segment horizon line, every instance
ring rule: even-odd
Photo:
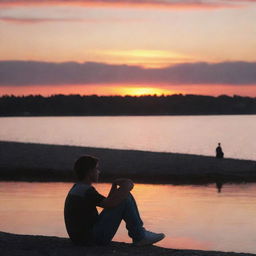
[[[211,97],[215,98],[222,97],[227,97],[232,98],[236,97],[247,98],[252,98],[252,99],[256,98],[256,95],[255,97],[251,96],[242,96],[237,94],[229,95],[225,94],[213,95],[193,94],[193,93],[184,94],[184,93],[164,94],[166,93],[160,94],[152,94],[136,95],[132,95],[128,94],[124,95],[116,94],[107,95],[91,94],[62,94],[60,93],[58,94],[45,95],[39,94],[32,94],[22,95],[6,94],[0,95],[0,98],[9,97],[23,98],[26,97],[38,97],[49,98],[58,96],[62,96],[67,97],[71,96],[90,97],[122,97],[120,98],[129,97],[139,98],[148,97],[155,97],[157,98],[175,96],[194,96]]]

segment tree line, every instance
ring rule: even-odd
[[[62,116],[105,115],[209,115],[232,114],[256,114],[256,98],[247,97],[222,95],[217,97],[197,95],[188,95],[176,94],[165,96],[167,95],[158,96],[154,95],[138,96],[102,96],[92,95],[88,96],[74,95],[54,95],[47,97],[39,95],[20,96],[6,95],[0,97],[0,116]]]

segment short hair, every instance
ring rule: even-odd
[[[74,171],[78,180],[83,180],[87,173],[91,170],[95,168],[99,160],[96,157],[88,155],[83,155],[85,156],[82,156],[78,159],[76,161],[74,165]]]

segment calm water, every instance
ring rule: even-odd
[[[247,252],[256,253],[256,184],[244,185],[225,185],[222,189],[222,193],[217,192],[215,185],[203,186],[146,185],[142,184],[136,184],[133,193],[137,201],[146,228],[158,232],[165,232],[166,238],[157,245],[172,248],[179,248]],[[68,183],[50,183],[0,182],[0,230],[9,232],[25,234],[37,234],[66,237],[67,236],[64,225],[63,214],[63,206],[65,197],[72,184]],[[130,242],[123,223],[120,229],[113,240]],[[110,184],[97,184],[95,188],[105,196],[110,188]]]
[[[133,116],[117,117],[22,117],[0,118],[0,140],[26,142],[67,145],[73,145],[108,148],[123,149],[132,149],[161,152],[173,152],[206,155],[214,156],[217,143],[221,142],[226,157],[232,158],[249,159],[256,160],[256,145],[255,141],[256,121],[256,115],[234,116],[148,116],[138,117]]]

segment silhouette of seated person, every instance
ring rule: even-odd
[[[221,147],[221,143],[218,143],[218,145],[216,149],[216,158],[223,158],[224,156],[224,154]]]
[[[122,220],[126,221],[126,227],[134,245],[139,246],[150,245],[162,240],[165,236],[161,233],[154,233],[146,230],[143,225],[136,202],[131,192],[134,186],[133,182],[129,179],[117,179],[113,181],[112,186],[107,197],[104,196],[97,192],[92,183],[97,182],[100,171],[99,170],[99,162],[97,158],[87,155],[79,158],[75,163],[74,168],[78,181],[70,190],[66,198],[64,211],[65,223],[68,234],[73,243],[80,245],[105,245],[109,244],[117,231]],[[102,212],[99,215],[96,206],[103,208]]]

